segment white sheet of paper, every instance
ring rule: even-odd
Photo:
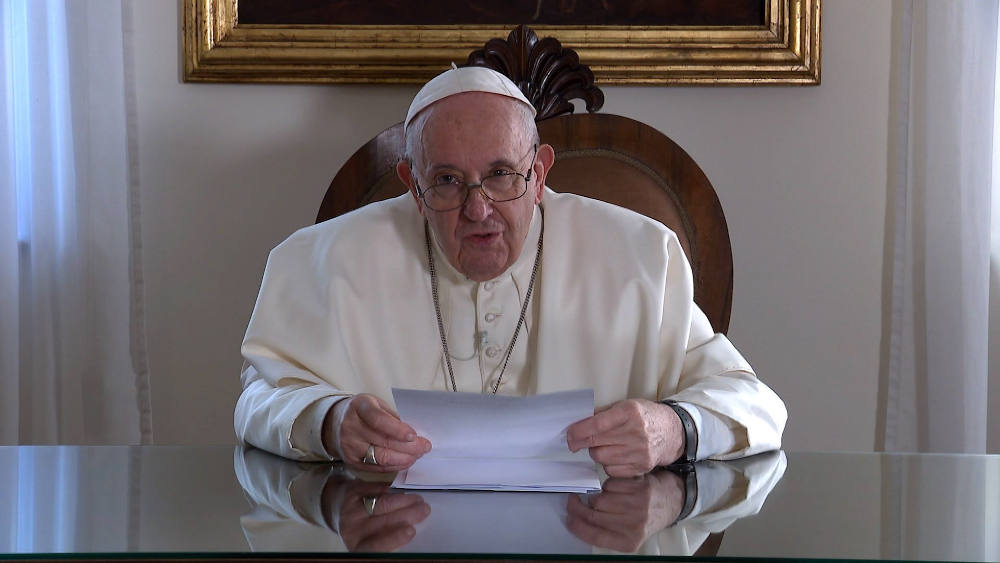
[[[570,452],[566,444],[566,430],[571,424],[593,415],[594,395],[589,389],[523,397],[497,396],[480,394],[392,389],[399,417],[432,443],[433,449],[407,470],[399,473],[392,485],[400,488],[583,492],[598,490],[600,485],[596,467],[586,451]]]

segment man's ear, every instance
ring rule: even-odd
[[[423,214],[423,203],[416,190],[416,184],[409,161],[405,159],[402,159],[397,163],[396,170],[397,175],[403,184],[406,185],[417,206],[420,213]]]
[[[540,203],[544,194],[545,182],[548,173],[555,161],[555,155],[554,150],[549,144],[543,144],[539,146],[533,169],[535,176],[534,180],[538,183],[533,186],[535,197],[535,204]]]

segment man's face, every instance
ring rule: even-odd
[[[526,129],[519,103],[507,97],[484,93],[462,93],[442,100],[427,108],[420,145],[411,168],[404,160],[397,168],[400,178],[408,185],[421,213],[427,220],[450,263],[459,271],[474,281],[485,281],[501,275],[521,253],[535,207],[542,199],[545,176],[555,157],[549,145],[540,145],[537,157],[532,161],[534,140]],[[457,177],[468,183],[477,184],[486,176],[500,170],[528,175],[529,167],[533,169],[526,194],[514,201],[494,202],[484,197],[480,189],[473,190],[462,207],[448,211],[436,211],[427,207],[417,194],[416,183],[425,190],[443,177]]]

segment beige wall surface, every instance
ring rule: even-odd
[[[885,206],[890,4],[840,0],[823,5],[823,84],[817,87],[713,88],[606,88],[606,111],[642,120],[671,136],[699,162],[717,190],[728,217],[735,260],[735,286],[731,338],[788,405],[790,418],[784,441],[788,449],[872,450],[874,433],[881,315],[882,248]],[[251,312],[268,250],[300,226],[311,223],[327,185],[337,169],[361,143],[401,119],[416,87],[187,84],[180,82],[179,8],[175,2],[135,3],[135,53],[145,294],[155,443],[166,444],[227,443],[233,441],[232,410],[239,392],[239,345]]]

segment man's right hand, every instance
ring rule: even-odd
[[[414,462],[431,449],[431,443],[425,438],[418,436],[412,428],[400,420],[398,416],[382,399],[370,394],[359,394],[352,399],[340,428],[340,444],[344,457],[344,463],[349,467],[356,470],[374,472],[395,472],[409,468]],[[369,446],[373,445],[377,465],[362,463]],[[331,427],[328,431],[335,432]]]

